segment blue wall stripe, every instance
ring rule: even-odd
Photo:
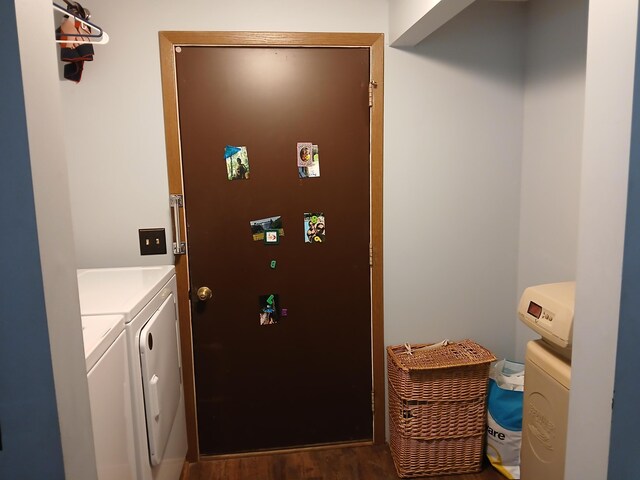
[[[64,480],[64,471],[54,386],[37,234],[28,142],[14,2],[0,0],[0,43],[3,47],[3,65],[0,69],[0,143],[2,147],[0,183],[0,270],[2,277],[0,284],[0,428],[2,432],[2,449],[0,453],[0,479]]]
[[[636,57],[634,87],[627,211],[623,265],[618,341],[615,376],[608,478],[612,480],[631,479],[640,477],[640,397],[640,69],[639,46],[640,36],[636,42]]]

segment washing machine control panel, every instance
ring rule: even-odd
[[[571,343],[575,298],[575,282],[562,282],[564,283],[547,284],[530,287],[525,290],[520,300],[518,311],[518,315],[521,321],[538,333],[547,341],[561,348],[569,348]]]
[[[530,300],[527,310],[527,314],[531,315],[537,321],[541,321],[552,322],[555,316],[553,312],[544,308],[536,303]]]

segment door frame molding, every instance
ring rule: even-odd
[[[159,38],[166,152],[167,158],[169,190],[171,194],[183,194],[183,183],[178,114],[176,73],[174,53],[174,47],[187,45],[218,46],[307,47],[357,47],[370,49],[370,74],[372,101],[370,121],[371,242],[371,297],[372,319],[371,327],[373,384],[373,444],[385,443],[385,410],[383,304],[383,100],[384,85],[383,70],[384,35],[380,33],[317,33],[160,31]],[[195,391],[189,286],[188,254],[174,256],[177,277],[183,377],[188,443],[187,462],[195,462],[199,460]],[[180,221],[181,238],[187,240],[186,226],[183,215]]]

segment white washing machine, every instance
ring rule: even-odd
[[[106,315],[102,316],[82,316],[83,336],[88,382],[93,434],[96,456],[96,462],[99,480],[136,480],[136,472],[130,384],[124,327],[124,317],[120,315]]]
[[[564,472],[571,372],[572,331],[574,315],[575,293],[575,282],[554,283],[527,288],[522,295],[518,309],[519,318],[528,326],[540,334],[542,339],[528,342],[525,359],[525,373],[520,474],[522,480],[564,480]]]
[[[107,268],[78,270],[78,280],[81,314],[85,316],[94,315],[118,314],[123,316],[128,367],[130,384],[136,475],[136,480],[179,480],[187,450],[186,425],[181,370],[178,317],[177,312],[177,287],[174,266]]]

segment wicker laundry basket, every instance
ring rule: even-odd
[[[490,363],[497,359],[490,351],[470,340],[463,340],[442,346],[422,344],[391,346],[387,348],[387,360],[389,391],[389,420],[391,440],[390,444],[392,456],[399,476],[406,477],[478,472],[482,468],[486,417],[486,396]]]

